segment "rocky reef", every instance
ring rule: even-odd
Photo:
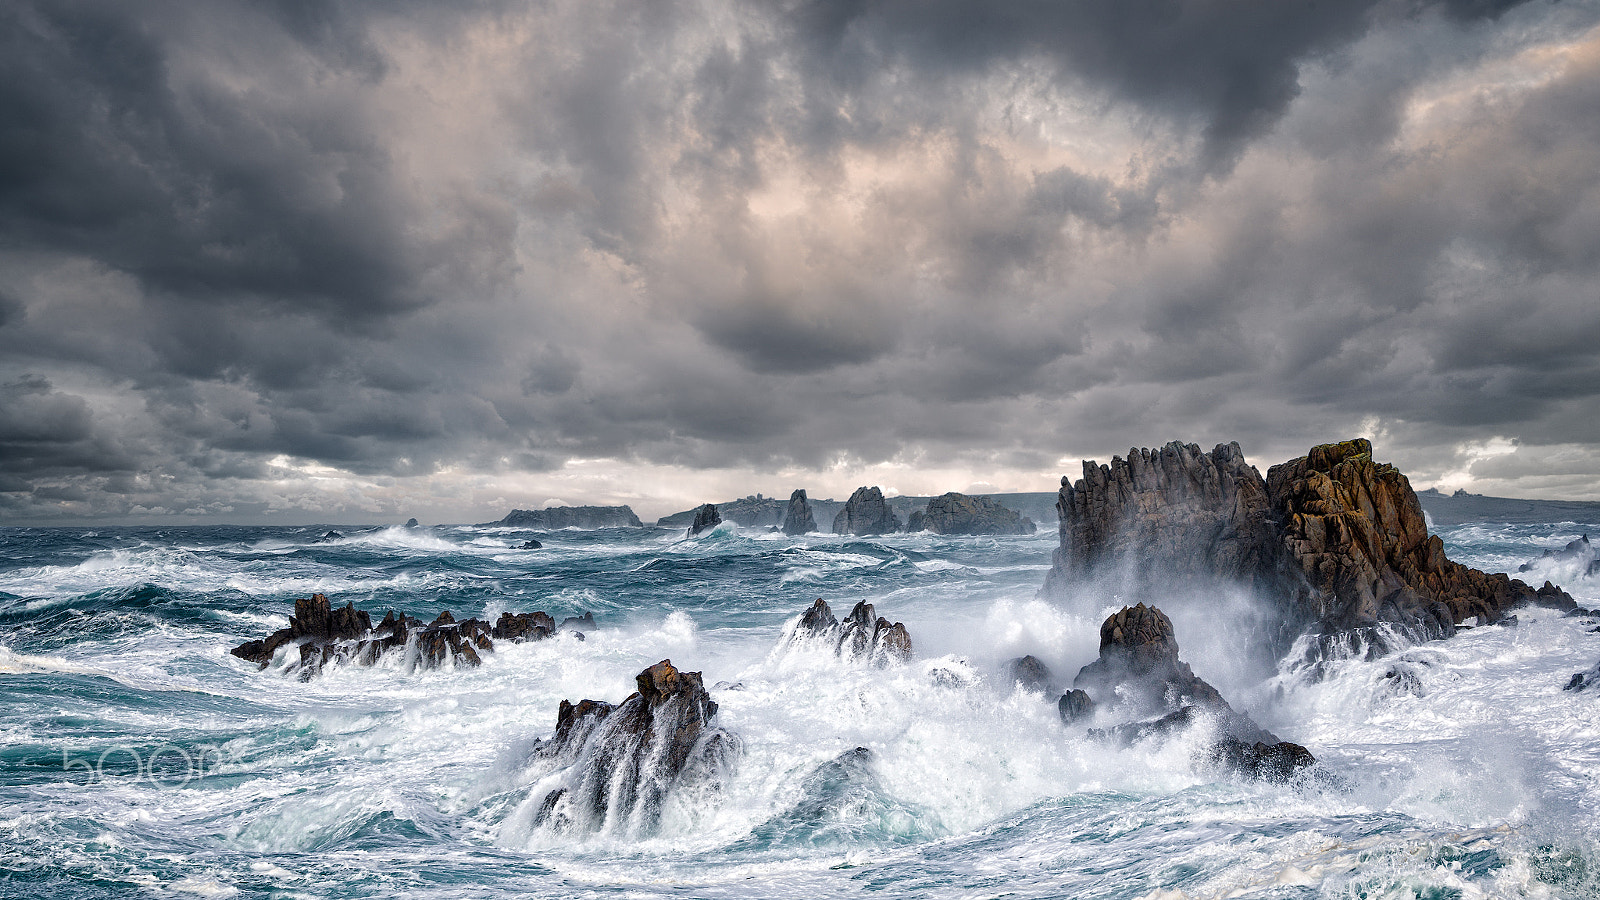
[[[294,650],[298,657],[285,658],[289,668],[305,678],[317,674],[329,663],[371,665],[391,653],[400,653],[407,668],[436,668],[447,665],[469,667],[481,665],[480,651],[493,651],[495,639],[517,643],[549,637],[558,630],[552,618],[544,612],[520,614],[503,613],[493,626],[474,617],[459,622],[446,610],[429,624],[391,609],[377,626],[373,626],[369,614],[349,604],[336,609],[324,594],[315,594],[309,598],[297,598],[289,626],[261,640],[250,641],[233,648],[230,654],[265,668],[286,648]],[[593,620],[586,612],[586,621],[592,626]],[[568,618],[568,623],[585,621]]]
[[[928,501],[925,510],[913,511],[907,523],[906,530],[913,532],[926,530],[937,534],[958,535],[999,534],[1004,535],[1032,534],[1037,530],[1033,521],[985,496],[975,497],[956,492],[950,492]]]
[[[814,532],[818,529],[805,489],[797,489],[792,493],[787,505],[782,527],[784,534],[792,536]]]
[[[643,524],[628,505],[618,506],[571,506],[553,507],[537,510],[514,509],[499,522],[486,524],[492,525],[549,530],[567,528],[592,529],[618,527],[642,527]]]
[[[876,615],[873,605],[864,601],[858,602],[843,622],[838,620],[828,604],[819,597],[805,612],[787,639],[790,644],[826,646],[843,658],[864,660],[880,666],[910,660],[912,653],[911,638],[902,623],[893,623]]]
[[[833,533],[840,534],[868,536],[894,533],[901,530],[901,523],[886,501],[879,487],[859,487],[833,520]]]
[[[1418,639],[1451,635],[1456,624],[1474,616],[1491,623],[1516,604],[1531,602],[1572,609],[1574,601],[1549,582],[1537,590],[1505,575],[1490,575],[1447,560],[1439,537],[1429,535],[1421,507],[1405,476],[1392,466],[1374,462],[1370,442],[1358,439],[1314,447],[1306,456],[1272,467],[1266,478],[1245,461],[1237,443],[1222,444],[1207,454],[1194,444],[1171,443],[1158,450],[1134,450],[1104,466],[1085,461],[1080,481],[1063,480],[1058,499],[1060,544],[1044,587],[1046,594],[1063,594],[1074,582],[1093,577],[1119,578],[1125,591],[1142,592],[1184,583],[1243,585],[1273,605],[1283,626],[1273,649],[1281,652],[1294,637],[1307,631],[1332,638],[1385,623]]]
[[[1103,716],[1133,717],[1130,721],[1090,732],[1090,736],[1122,746],[1167,738],[1199,727],[1204,738],[1199,762],[1254,779],[1285,780],[1316,761],[1310,752],[1298,744],[1282,741],[1233,707],[1181,659],[1171,620],[1159,609],[1141,604],[1115,612],[1101,625],[1099,657],[1079,671],[1072,690],[1060,698],[1057,705],[1064,723],[1078,723],[1101,709]]]
[[[697,508],[694,518],[688,530],[689,536],[694,536],[715,527],[723,521],[716,505],[708,503]]]
[[[603,701],[560,702],[554,735],[536,746],[533,755],[546,764],[554,764],[555,772],[540,783],[533,824],[554,829],[646,835],[656,830],[665,798],[687,782],[719,782],[730,769],[740,747],[736,736],[712,724],[718,708],[704,687],[700,672],[681,672],[665,659],[636,675],[637,691],[616,706]]]

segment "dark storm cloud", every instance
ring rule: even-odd
[[[850,88],[891,59],[907,59],[923,71],[973,70],[1010,62],[1027,55],[1048,58],[1064,71],[1109,89],[1116,97],[1199,126],[1204,136],[1207,169],[1230,165],[1247,141],[1269,130],[1299,94],[1299,66],[1308,56],[1336,49],[1364,33],[1375,10],[1414,11],[1429,5],[1364,0],[1330,3],[1237,3],[1224,0],[1090,0],[1068,3],[1039,0],[1007,3],[982,3],[960,0],[823,0],[802,5],[800,16],[809,28],[820,61]],[[1498,16],[1519,2],[1449,0],[1441,4],[1453,18],[1464,20]]]
[[[156,507],[216,515],[366,515],[417,500],[477,521],[472,503],[529,483],[574,502],[675,489],[646,481],[654,468],[826,472],[880,464],[966,471],[961,481],[1033,478],[1050,490],[1057,459],[1165,442],[1238,440],[1266,462],[1366,426],[1389,442],[1383,455],[1431,477],[1535,478],[1525,459],[1549,459],[1564,479],[1523,483],[1567,491],[1596,454],[1563,450],[1599,442],[1600,52],[1597,4],[1390,0],[1311,4],[1149,0],[992,4],[962,2],[326,4],[263,4],[10,3],[0,13],[0,502],[18,516],[122,515]],[[559,478],[598,459],[615,471],[568,493]],[[1496,438],[1521,442],[1491,462],[1476,449]]]

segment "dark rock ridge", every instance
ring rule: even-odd
[[[903,624],[876,616],[873,605],[864,601],[858,602],[843,622],[838,621],[827,603],[819,597],[802,616],[788,641],[793,644],[810,644],[826,646],[843,658],[867,660],[876,665],[908,661],[912,655],[912,642]]]
[[[607,507],[591,506],[567,506],[533,510],[515,509],[499,522],[486,524],[501,526],[551,530],[566,528],[593,529],[615,527],[642,527],[642,523],[628,505]]]
[[[797,489],[792,493],[787,505],[782,527],[784,534],[792,536],[814,532],[818,529],[805,489]]]
[[[587,699],[577,704],[561,701],[554,735],[534,748],[536,758],[556,763],[559,786],[543,793],[533,822],[558,830],[610,831],[642,835],[656,830],[663,800],[683,782],[720,781],[730,769],[739,747],[737,737],[712,724],[718,708],[704,687],[700,672],[681,672],[665,659],[636,675],[637,691],[618,705]]]
[[[1091,716],[1097,708],[1140,718],[1105,729],[1092,729],[1090,735],[1125,746],[1151,739],[1162,739],[1201,724],[1215,730],[1202,752],[1202,761],[1246,777],[1283,780],[1316,761],[1304,747],[1279,739],[1236,710],[1182,660],[1170,619],[1158,609],[1139,604],[1114,613],[1101,625],[1099,658],[1081,669],[1070,692],[1062,696],[1057,704],[1063,721],[1071,724]]]
[[[375,628],[367,611],[356,610],[352,603],[336,609],[323,594],[317,594],[296,600],[289,626],[264,639],[246,642],[230,650],[232,655],[267,668],[281,649],[292,648],[299,656],[290,660],[290,667],[306,678],[314,675],[331,662],[370,666],[389,653],[402,652],[409,667],[428,669],[450,664],[469,667],[481,664],[480,651],[493,651],[495,638],[516,643],[548,637],[557,629],[547,613],[503,614],[493,626],[474,617],[459,622],[446,610],[430,624],[391,609]]]
[[[1600,562],[1589,540],[1588,535],[1584,534],[1580,538],[1570,542],[1560,551],[1547,550],[1538,558],[1519,566],[1519,574],[1553,565],[1581,567],[1586,578],[1600,573]]]
[[[835,518],[833,524],[833,533],[841,534],[869,536],[893,533],[901,530],[901,523],[885,500],[880,488],[874,486],[858,488]]]
[[[1469,617],[1492,623],[1508,608],[1526,601],[1572,609],[1573,600],[1548,582],[1538,590],[1504,575],[1490,575],[1447,560],[1439,537],[1428,535],[1422,509],[1405,476],[1392,466],[1373,462],[1369,441],[1358,439],[1314,447],[1306,456],[1271,468],[1266,479],[1245,461],[1237,443],[1224,444],[1205,454],[1197,445],[1173,442],[1158,450],[1134,450],[1104,466],[1085,461],[1083,478],[1074,484],[1064,478],[1058,498],[1060,544],[1045,583],[1045,593],[1062,593],[1075,581],[1097,575],[1124,576],[1133,591],[1179,582],[1234,582],[1248,587],[1277,606],[1283,627],[1274,650],[1282,652],[1291,638],[1307,630],[1331,637],[1388,623],[1419,638],[1444,636]]]
[[[707,530],[713,528],[722,522],[722,518],[719,513],[716,505],[708,503],[698,507],[693,521],[687,531],[690,536],[698,535]]]
[[[1036,527],[1033,521],[985,496],[972,497],[955,491],[929,500],[926,509],[912,512],[906,526],[907,531],[914,532],[926,530],[938,534],[957,535],[1001,534],[1014,535],[1035,533]]]
[[[740,499],[732,500],[716,504],[723,520],[733,522],[743,527],[772,527],[782,525],[787,507],[782,501],[757,494]],[[682,528],[690,526],[701,507],[697,507],[659,518],[655,524],[659,527]]]

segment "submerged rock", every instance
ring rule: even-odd
[[[1600,684],[1600,662],[1587,671],[1573,674],[1562,690],[1580,692]]]
[[[792,536],[814,532],[818,530],[805,490],[797,489],[792,493],[788,502],[783,524],[783,533]]]
[[[1100,697],[1111,714],[1132,715],[1134,719],[1109,728],[1091,730],[1090,734],[1123,747],[1148,740],[1164,740],[1197,727],[1207,728],[1208,741],[1202,754],[1204,763],[1221,767],[1245,777],[1283,779],[1316,760],[1303,746],[1282,741],[1231,706],[1216,689],[1194,674],[1190,666],[1182,661],[1170,619],[1158,609],[1140,604],[1113,613],[1102,625],[1099,658],[1079,671],[1073,690],[1061,698],[1057,706],[1064,722],[1071,724],[1092,714],[1096,708],[1093,697]]]
[[[345,536],[336,530],[330,530],[311,542],[316,544],[330,543],[343,538]]]
[[[535,549],[540,549],[544,546],[541,542],[535,539],[528,539],[521,545],[520,549],[528,550]]]
[[[1314,447],[1306,456],[1271,468],[1266,478],[1245,461],[1237,443],[1219,445],[1209,453],[1175,441],[1158,450],[1134,450],[1104,466],[1085,461],[1082,478],[1074,484],[1064,477],[1058,500],[1060,545],[1045,583],[1045,593],[1062,594],[1072,583],[1096,576],[1126,574],[1124,590],[1136,592],[1185,583],[1243,585],[1276,609],[1281,628],[1269,650],[1281,654],[1296,636],[1311,632],[1327,646],[1355,641],[1387,646],[1388,626],[1415,639],[1446,636],[1471,616],[1492,623],[1514,605],[1531,602],[1570,610],[1576,603],[1548,581],[1539,590],[1504,575],[1489,575],[1446,559],[1440,538],[1428,534],[1421,507],[1405,476],[1392,466],[1373,462],[1370,441],[1358,439]]]
[[[789,638],[790,643],[824,645],[843,658],[866,660],[880,666],[893,662],[906,662],[912,657],[912,642],[903,624],[876,616],[873,604],[858,602],[843,622],[838,621],[827,603],[819,597],[803,614]]]
[[[352,603],[336,609],[323,594],[295,600],[295,613],[288,626],[264,639],[246,642],[230,650],[232,655],[267,668],[284,648],[295,648],[299,657],[288,666],[303,677],[310,677],[332,662],[369,666],[391,653],[400,653],[410,668],[434,668],[446,665],[475,666],[481,663],[480,651],[493,651],[495,638],[517,642],[542,639],[552,633],[550,616],[541,612],[517,615],[506,613],[493,625],[473,617],[459,622],[446,610],[430,624],[391,609],[375,628],[367,611],[356,610]]]
[[[894,533],[901,530],[901,523],[885,500],[879,487],[858,487],[833,521],[833,531],[837,534],[870,536]]]
[[[956,492],[951,492],[929,500],[925,510],[912,512],[905,529],[910,532],[925,531],[948,535],[971,535],[992,534],[1011,535],[1032,534],[1037,530],[1033,521],[985,496],[970,496]]]
[[[697,508],[694,519],[688,530],[689,536],[694,536],[714,527],[723,521],[715,504],[706,503]]]
[[[636,675],[637,691],[618,705],[592,700],[560,703],[554,736],[535,747],[535,757],[558,764],[557,786],[544,792],[534,813],[534,824],[559,830],[620,831],[640,836],[655,831],[664,799],[684,782],[720,781],[730,768],[740,744],[734,735],[712,724],[718,708],[705,689],[700,672],[681,672],[665,659]]]

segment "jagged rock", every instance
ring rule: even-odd
[[[528,550],[535,549],[541,549],[543,546],[541,542],[535,539],[528,539],[521,545],[520,549]]]
[[[642,523],[628,505],[604,507],[596,506],[553,507],[537,510],[514,509],[499,522],[484,524],[492,526],[514,527],[545,531],[567,528],[592,529],[615,527],[642,527]]]
[[[557,829],[622,830],[645,835],[656,828],[664,798],[684,780],[720,779],[738,751],[738,738],[712,724],[718,708],[705,689],[699,672],[681,672],[665,659],[636,676],[637,691],[618,705],[587,699],[575,705],[562,700],[554,736],[536,747],[535,756],[562,766],[560,786],[544,794],[534,815],[535,824]]]
[[[1582,577],[1591,577],[1600,566],[1600,560],[1590,542],[1587,534],[1583,534],[1577,539],[1570,542],[1560,551],[1546,549],[1539,558],[1520,565],[1518,571],[1524,573],[1541,569],[1548,573],[1554,567],[1582,569]]]
[[[1010,661],[1005,665],[1010,681],[1031,692],[1052,693],[1053,676],[1048,666],[1033,655],[1027,655]]]
[[[876,616],[872,603],[858,602],[843,622],[837,620],[828,604],[819,597],[801,617],[789,639],[791,643],[822,643],[842,657],[867,660],[876,665],[908,661],[912,654],[912,642],[903,624]]]
[[[1600,683],[1600,662],[1586,672],[1574,673],[1562,690],[1581,692]]]
[[[1138,719],[1106,729],[1094,729],[1090,735],[1124,746],[1152,739],[1163,739],[1202,723],[1215,726],[1215,733],[1205,753],[1206,759],[1246,777],[1282,778],[1315,760],[1305,748],[1282,741],[1231,706],[1216,689],[1195,675],[1189,665],[1182,661],[1170,619],[1158,609],[1140,604],[1113,613],[1102,625],[1099,658],[1079,671],[1072,693],[1062,697],[1057,707],[1068,724],[1093,711],[1092,698],[1097,696],[1123,714],[1146,716],[1156,712],[1154,719]]]
[[[805,489],[797,489],[792,494],[788,502],[783,524],[783,533],[792,536],[818,531]]]
[[[493,638],[519,642],[541,640],[550,637],[556,630],[555,622],[551,616],[541,610],[529,613],[514,614],[509,612],[503,612],[495,622],[491,633]]]
[[[481,652],[494,650],[494,637],[518,642],[548,637],[550,617],[542,612],[518,615],[504,613],[493,627],[475,617],[458,622],[448,610],[428,624],[391,609],[375,628],[367,611],[356,610],[352,604],[336,609],[323,594],[296,600],[289,626],[262,640],[250,641],[233,648],[230,654],[267,668],[282,648],[295,647],[299,662],[292,668],[303,677],[310,677],[332,662],[370,666],[386,655],[397,652],[405,654],[407,667],[432,668],[448,664],[471,667],[481,664]]]
[[[695,536],[723,522],[716,505],[708,503],[698,508],[688,532],[689,536]]]
[[[1219,445],[1208,454],[1191,444],[1171,443],[1157,451],[1136,450],[1104,467],[1085,461],[1083,479],[1072,485],[1064,478],[1058,501],[1061,541],[1044,589],[1057,594],[1076,580],[1103,573],[1127,573],[1131,590],[1148,589],[1167,580],[1239,583],[1277,606],[1283,626],[1273,650],[1281,652],[1296,635],[1309,631],[1336,639],[1358,630],[1369,643],[1382,638],[1375,626],[1387,622],[1419,638],[1445,636],[1471,615],[1492,623],[1509,607],[1525,601],[1572,609],[1575,601],[1550,583],[1537,590],[1504,575],[1487,575],[1446,559],[1441,540],[1428,534],[1421,507],[1405,476],[1391,466],[1372,462],[1370,442],[1360,439],[1315,447],[1304,457],[1271,468],[1266,479],[1245,461],[1237,444]]]
[[[1061,695],[1058,701],[1058,713],[1063,722],[1069,725],[1092,716],[1095,706],[1094,702],[1084,690],[1074,689]]]
[[[564,632],[569,631],[585,632],[594,630],[597,626],[592,612],[586,611],[580,616],[569,616],[560,623],[559,630]]]
[[[1217,690],[1195,675],[1189,665],[1182,662],[1170,619],[1158,609],[1141,604],[1127,607],[1107,618],[1100,628],[1099,659],[1082,668],[1074,682],[1074,688],[1087,691],[1090,696],[1110,697],[1119,693],[1137,700],[1145,709],[1169,705],[1174,698],[1181,704],[1224,704]]]
[[[1037,526],[1030,520],[985,496],[972,497],[954,491],[929,500],[925,510],[913,512],[905,530],[912,532],[927,530],[938,534],[957,535],[1002,534],[1008,535],[1033,534]]]
[[[894,533],[900,530],[901,524],[885,500],[879,487],[859,487],[835,518],[833,524],[833,533],[866,536]]]

